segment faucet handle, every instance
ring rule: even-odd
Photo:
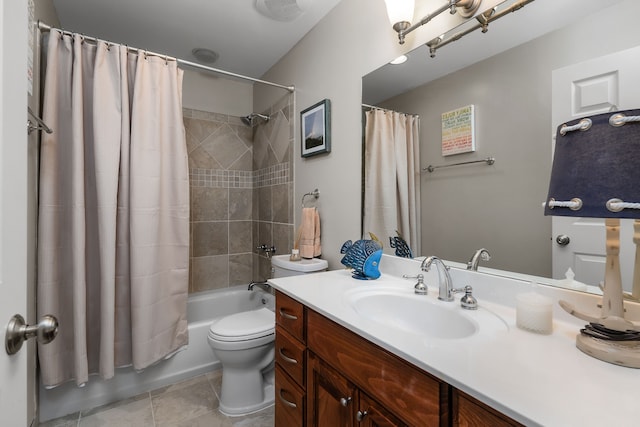
[[[461,298],[460,302],[463,309],[472,310],[476,310],[478,307],[477,299],[472,295],[472,288],[469,284],[462,289],[455,289],[456,292],[464,291],[465,295]]]
[[[403,275],[402,277],[407,279],[414,278],[418,280],[414,287],[414,291],[416,294],[423,295],[427,295],[428,293],[428,289],[426,285],[424,283],[424,275],[422,274],[418,274],[415,276]]]

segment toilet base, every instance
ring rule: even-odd
[[[275,394],[275,373],[272,362],[271,366],[262,372],[250,372],[231,369],[223,370],[222,385],[220,396],[219,410],[222,414],[233,417],[246,415],[260,411],[273,405]],[[237,388],[238,381],[246,386],[241,389]]]

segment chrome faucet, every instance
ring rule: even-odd
[[[467,264],[467,270],[477,271],[480,259],[484,261],[489,261],[491,258],[491,256],[485,247],[477,250]]]
[[[257,286],[261,288],[265,291],[269,293],[271,292],[270,290],[271,286],[268,282],[264,281],[262,282],[258,282],[252,281],[248,286],[248,291],[252,291],[255,286]]]
[[[442,260],[435,256],[429,256],[423,260],[421,267],[422,271],[428,272],[430,269],[432,264],[435,263],[438,269],[439,287],[439,294],[438,299],[445,301],[454,301],[454,295],[453,283],[449,271],[449,267],[445,265]]]

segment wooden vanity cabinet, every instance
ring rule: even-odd
[[[309,426],[339,426],[346,427],[351,426],[374,427],[406,427],[404,423],[359,389],[352,383],[312,352],[309,352],[307,369],[308,373],[307,388],[308,404],[307,422]]]
[[[305,415],[306,401],[306,380],[305,375],[307,354],[305,330],[305,310],[302,304],[282,293],[276,291],[276,304],[275,375],[275,426],[302,427],[306,425]]]
[[[519,427],[523,425],[488,406],[459,390],[452,388],[452,408],[453,412],[452,416],[453,426],[458,427]]]
[[[520,426],[520,424],[413,365],[307,307],[277,290],[276,294],[275,395],[275,426],[280,427],[307,426],[323,427],[472,426]]]
[[[417,426],[448,426],[448,400],[449,386],[405,361],[312,310],[306,309],[307,348],[309,364],[307,368],[307,415],[308,425],[318,427],[362,425],[359,418],[370,425]],[[342,416],[341,421],[350,419],[351,423],[325,423],[322,415],[326,407],[331,407],[331,412]],[[342,406],[342,398],[350,402]],[[376,420],[387,418],[377,425]]]

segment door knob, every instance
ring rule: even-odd
[[[570,237],[564,234],[563,234],[556,236],[556,241],[558,245],[563,246],[565,246],[569,244],[570,242]]]
[[[23,342],[29,338],[37,337],[37,341],[41,344],[46,344],[52,341],[56,336],[58,332],[58,321],[53,315],[44,315],[36,325],[27,325],[24,319],[21,315],[17,314],[11,318],[6,328],[5,339],[5,347],[7,354],[12,355],[19,351]]]

